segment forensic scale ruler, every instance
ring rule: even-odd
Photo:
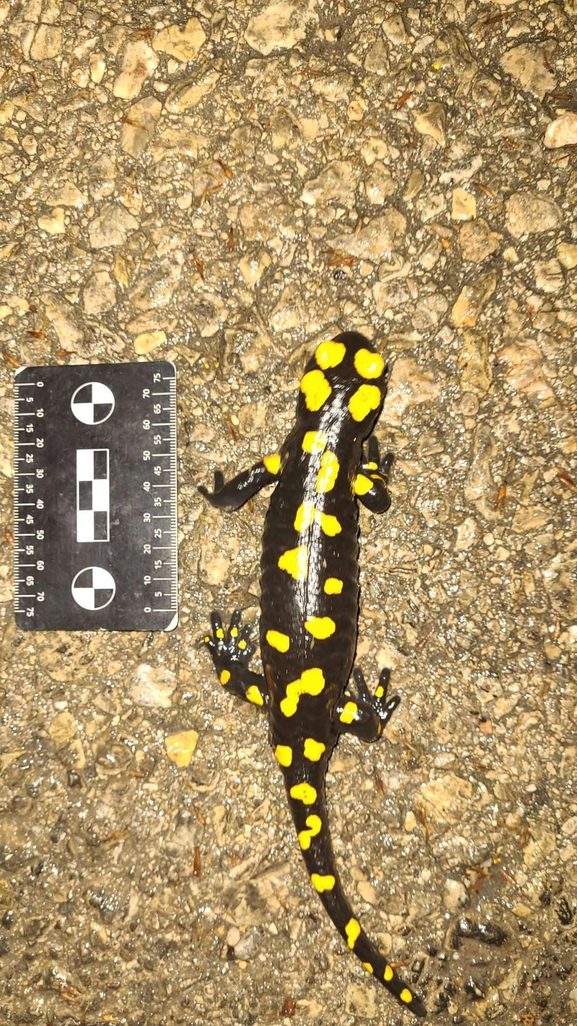
[[[172,630],[178,623],[177,544],[176,368],[170,362],[106,365],[25,367],[15,375],[15,616],[19,628],[42,630]]]

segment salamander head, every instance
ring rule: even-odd
[[[382,357],[365,337],[355,332],[346,332],[319,344],[307,366],[301,380],[297,411],[299,417],[313,421],[331,420],[335,416],[349,418],[353,434],[364,437],[368,435],[381,409],[386,390],[386,366]]]

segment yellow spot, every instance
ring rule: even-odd
[[[280,454],[277,453],[266,457],[263,459],[263,463],[266,469],[273,475],[277,475],[280,469],[281,459]]]
[[[321,529],[325,535],[332,537],[340,533],[342,529],[337,517],[330,514],[321,513],[317,513],[317,517],[320,523]]]
[[[266,631],[266,639],[269,645],[282,653],[286,653],[289,649],[290,645],[290,639],[286,634],[273,630]]]
[[[324,369],[333,368],[339,365],[342,361],[346,353],[346,349],[345,344],[331,340],[329,340],[319,344],[316,349],[315,354],[316,361],[320,367]]]
[[[368,416],[370,412],[376,410],[380,405],[382,396],[378,386],[372,385],[362,384],[352,396],[348,404],[348,408],[351,415],[355,421],[359,422],[363,420]]]
[[[302,445],[302,450],[311,454],[314,455],[321,453],[326,447],[328,440],[327,436],[322,431],[309,431],[304,434]]]
[[[374,972],[373,966],[369,963],[368,962],[364,962],[362,963],[364,967],[369,973],[373,974]]]
[[[361,473],[356,475],[354,486],[354,493],[361,496],[367,494],[373,487],[373,481],[368,477]]]
[[[204,637],[204,641],[207,645],[211,640],[211,639],[209,635],[207,635]]]
[[[247,700],[256,705],[262,706],[264,704],[264,700],[262,695],[260,691],[256,685],[251,685],[246,691],[246,696]]]
[[[302,581],[306,579],[308,571],[308,550],[307,546],[302,545],[286,551],[278,558],[278,565],[280,569],[285,571],[296,580]]]
[[[295,516],[294,525],[295,530],[299,533],[301,533],[308,529],[315,521],[317,514],[313,503],[308,501],[301,504],[298,508]]]
[[[308,829],[299,832],[298,837],[299,844],[302,850],[308,850],[310,847],[311,839],[319,834],[322,828],[322,822],[319,816],[314,814],[307,816],[305,823]]]
[[[373,470],[378,470],[378,465],[376,462],[372,461],[364,465],[364,469],[370,470],[375,471]]]
[[[360,376],[370,379],[378,377],[382,375],[384,368],[384,361],[380,355],[364,348],[357,351],[354,357],[354,362],[355,368]]]
[[[238,629],[236,627],[232,627],[230,630],[230,636],[233,637],[237,637],[239,632],[238,633]]]
[[[322,532],[329,536],[333,536],[339,533],[342,528],[337,518],[330,514],[326,514],[316,509],[312,502],[306,501],[298,507],[294,522],[294,528],[299,533],[303,533],[314,523],[320,524]]]
[[[221,627],[216,630],[216,637],[220,639],[224,639],[224,631]]]
[[[375,697],[379,698],[383,697],[384,693],[384,689],[382,685],[378,685],[376,689],[375,690]]]
[[[304,625],[307,631],[317,639],[324,640],[333,635],[336,629],[336,623],[329,617],[313,617],[306,621]]]
[[[410,991],[405,987],[401,992],[399,996],[400,1000],[408,1004],[413,1000],[413,996]]]
[[[242,650],[246,649],[247,646],[247,642],[243,640],[241,640],[238,644],[238,648]]]
[[[318,893],[321,893],[327,890],[331,890],[334,888],[336,881],[334,876],[330,874],[324,875],[313,873],[311,876],[311,882],[313,886]]]
[[[280,709],[284,716],[291,717],[296,713],[300,697],[305,694],[313,696],[319,695],[323,690],[325,683],[325,679],[322,670],[318,668],[312,668],[304,671],[299,679],[291,682],[287,685],[285,698],[280,701]]]
[[[360,925],[356,919],[351,918],[345,927],[345,931],[347,938],[349,948],[353,949],[356,942],[361,932],[361,928]]]
[[[275,756],[280,765],[287,767],[291,766],[293,753],[290,746],[282,745],[278,744],[275,749]]]
[[[313,805],[317,797],[317,792],[315,788],[307,782],[292,785],[289,792],[291,798],[301,802],[305,805]]]
[[[393,969],[388,963],[385,967],[383,979],[387,982],[393,979],[394,975]]]
[[[306,738],[304,743],[303,752],[305,758],[310,761],[314,762],[318,762],[326,749],[326,744],[319,742],[312,738]]]
[[[231,674],[229,670],[225,669],[221,673],[219,678],[222,685],[226,685],[231,678]]]
[[[340,721],[345,724],[351,724],[355,718],[358,711],[358,705],[352,701],[348,701],[345,705],[339,717]]]
[[[337,594],[341,594],[343,589],[343,582],[341,579],[330,577],[325,580],[324,585],[324,592],[329,595]]]
[[[332,390],[330,385],[322,371],[317,369],[307,372],[303,377],[300,384],[300,390],[304,396],[307,409],[311,411],[318,411],[323,405],[330,395]]]
[[[333,489],[335,483],[339,472],[339,461],[335,454],[331,452],[324,452],[321,458],[320,469],[317,477],[316,486],[316,493],[325,493]]]

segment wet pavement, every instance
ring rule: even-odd
[[[262,717],[222,693],[200,643],[212,607],[257,620],[259,543],[267,495],[228,517],[206,507],[195,489],[219,466],[229,475],[277,448],[291,427],[299,374],[316,343],[342,329],[362,330],[387,354],[392,378],[377,437],[396,454],[387,516],[361,515],[362,588],[358,660],[371,681],[387,665],[403,701],[380,745],[341,740],[329,774],[332,832],[346,888],[365,928],[425,1000],[433,1022],[572,1026],[577,1020],[577,797],[576,793],[577,499],[576,359],[577,295],[577,3],[314,3],[83,4],[30,0],[0,4],[0,616],[0,1022],[25,1026],[303,1023],[309,1026],[410,1020],[348,954],[305,878]],[[15,369],[24,364],[133,361],[170,358],[178,366],[181,620],[173,634],[31,633],[16,629],[12,608],[12,388]]]

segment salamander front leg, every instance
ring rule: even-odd
[[[380,459],[378,442],[375,436],[371,435],[368,442],[367,453],[363,458],[354,481],[354,491],[359,501],[373,513],[383,513],[389,508],[391,501],[387,486],[394,457],[394,453],[387,453]]]
[[[250,641],[251,625],[247,624],[241,628],[241,610],[235,610],[232,615],[228,632],[223,627],[222,620],[218,612],[211,613],[212,635],[206,635],[204,641],[212,657],[220,682],[227,691],[258,706],[264,706],[268,701],[268,694],[264,677],[248,669],[248,664],[255,650],[255,646]]]
[[[235,510],[239,508],[262,488],[277,481],[281,462],[279,453],[269,456],[249,469],[240,473],[226,483],[222,472],[218,470],[214,472],[214,491],[210,493],[205,486],[199,485],[198,490],[210,503],[214,507],[227,510]]]
[[[356,686],[356,694],[345,693],[336,707],[333,715],[336,728],[341,732],[349,732],[368,742],[377,740],[400,702],[400,696],[396,695],[387,700],[390,670],[386,668],[381,671],[378,685],[374,694],[370,694],[361,670],[357,666],[353,671],[353,676]]]

